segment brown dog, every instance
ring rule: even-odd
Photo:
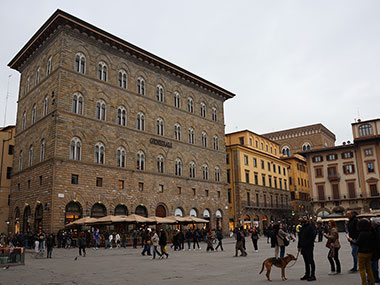
[[[283,258],[279,258],[279,260],[277,260],[274,257],[266,259],[263,263],[262,268],[259,274],[261,274],[264,270],[264,266],[266,267],[267,271],[266,275],[268,280],[271,281],[270,276],[271,269],[272,265],[274,265],[280,268],[281,268],[281,276],[283,281],[286,280],[287,280],[285,276],[285,268],[288,264],[289,262],[293,260],[298,260],[291,254],[286,254],[288,255]]]

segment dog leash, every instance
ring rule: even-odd
[[[289,268],[293,267],[296,263],[298,259],[299,255],[299,251],[298,250],[296,257],[296,259],[293,264],[288,266],[288,268]]]

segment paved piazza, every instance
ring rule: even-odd
[[[80,257],[74,262],[74,258],[78,254],[78,249],[54,249],[52,259],[35,259],[31,252],[27,253],[25,266],[17,266],[0,270],[0,284],[8,285],[15,284],[269,284],[264,274],[259,275],[262,263],[265,258],[272,256],[274,251],[263,237],[259,242],[259,252],[254,254],[251,240],[247,238],[246,243],[248,251],[248,257],[234,257],[234,239],[225,238],[225,252],[205,252],[205,243],[201,243],[202,251],[185,251],[175,252],[169,248],[170,258],[162,260],[152,260],[150,256],[140,256],[141,248],[135,249],[129,248],[125,249],[99,250],[88,249],[86,258]],[[302,256],[294,266],[286,270],[287,281],[281,281],[279,268],[273,268],[271,276],[273,283],[302,284],[308,283],[315,284],[361,284],[359,274],[350,274],[346,272],[353,266],[349,245],[345,242],[344,235],[340,236],[342,247],[340,254],[343,274],[336,276],[328,276],[329,268],[325,243],[316,243],[315,251],[317,271],[317,282],[299,281],[304,272],[304,266]],[[286,252],[296,254],[296,243],[291,243]]]

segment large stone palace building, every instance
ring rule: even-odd
[[[56,231],[66,223],[83,216],[99,217],[109,214],[129,214],[134,213],[146,216],[192,215],[209,219],[212,227],[221,226],[227,231],[228,218],[223,103],[234,94],[144,50],[58,9],[26,44],[8,65],[13,69],[18,70],[21,74],[17,117],[16,142],[12,180],[9,219],[13,230],[16,221],[21,220],[21,232],[41,228],[47,231]]]
[[[310,187],[313,207],[315,214],[321,217],[331,215],[342,215],[348,210],[364,213],[373,210],[380,210],[379,186],[380,154],[380,119],[364,121],[358,121],[352,124],[352,128],[354,141],[338,146],[315,150],[303,153],[306,158],[309,170]]]
[[[321,124],[315,124],[311,125],[305,126],[284,130],[263,134],[263,136],[273,141],[277,142],[280,146],[281,153],[285,156],[291,156],[299,152],[330,147],[334,146],[336,138],[334,134],[324,126]]]
[[[240,225],[249,228],[253,225],[258,225],[264,228],[274,221],[288,221],[291,211],[289,185],[289,170],[290,164],[282,160],[278,144],[264,137],[247,130],[226,134],[227,166],[228,200],[228,204],[230,209],[229,226],[231,229]]]

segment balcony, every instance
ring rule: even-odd
[[[340,180],[340,175],[337,173],[330,173],[332,174],[328,174],[328,180],[331,182],[335,182],[333,181],[339,182]]]
[[[290,205],[280,205],[282,204],[276,205],[275,204],[271,205],[270,203],[252,203],[248,204],[247,202],[243,202],[242,204],[242,208],[251,209],[274,209],[291,210],[293,207]]]

